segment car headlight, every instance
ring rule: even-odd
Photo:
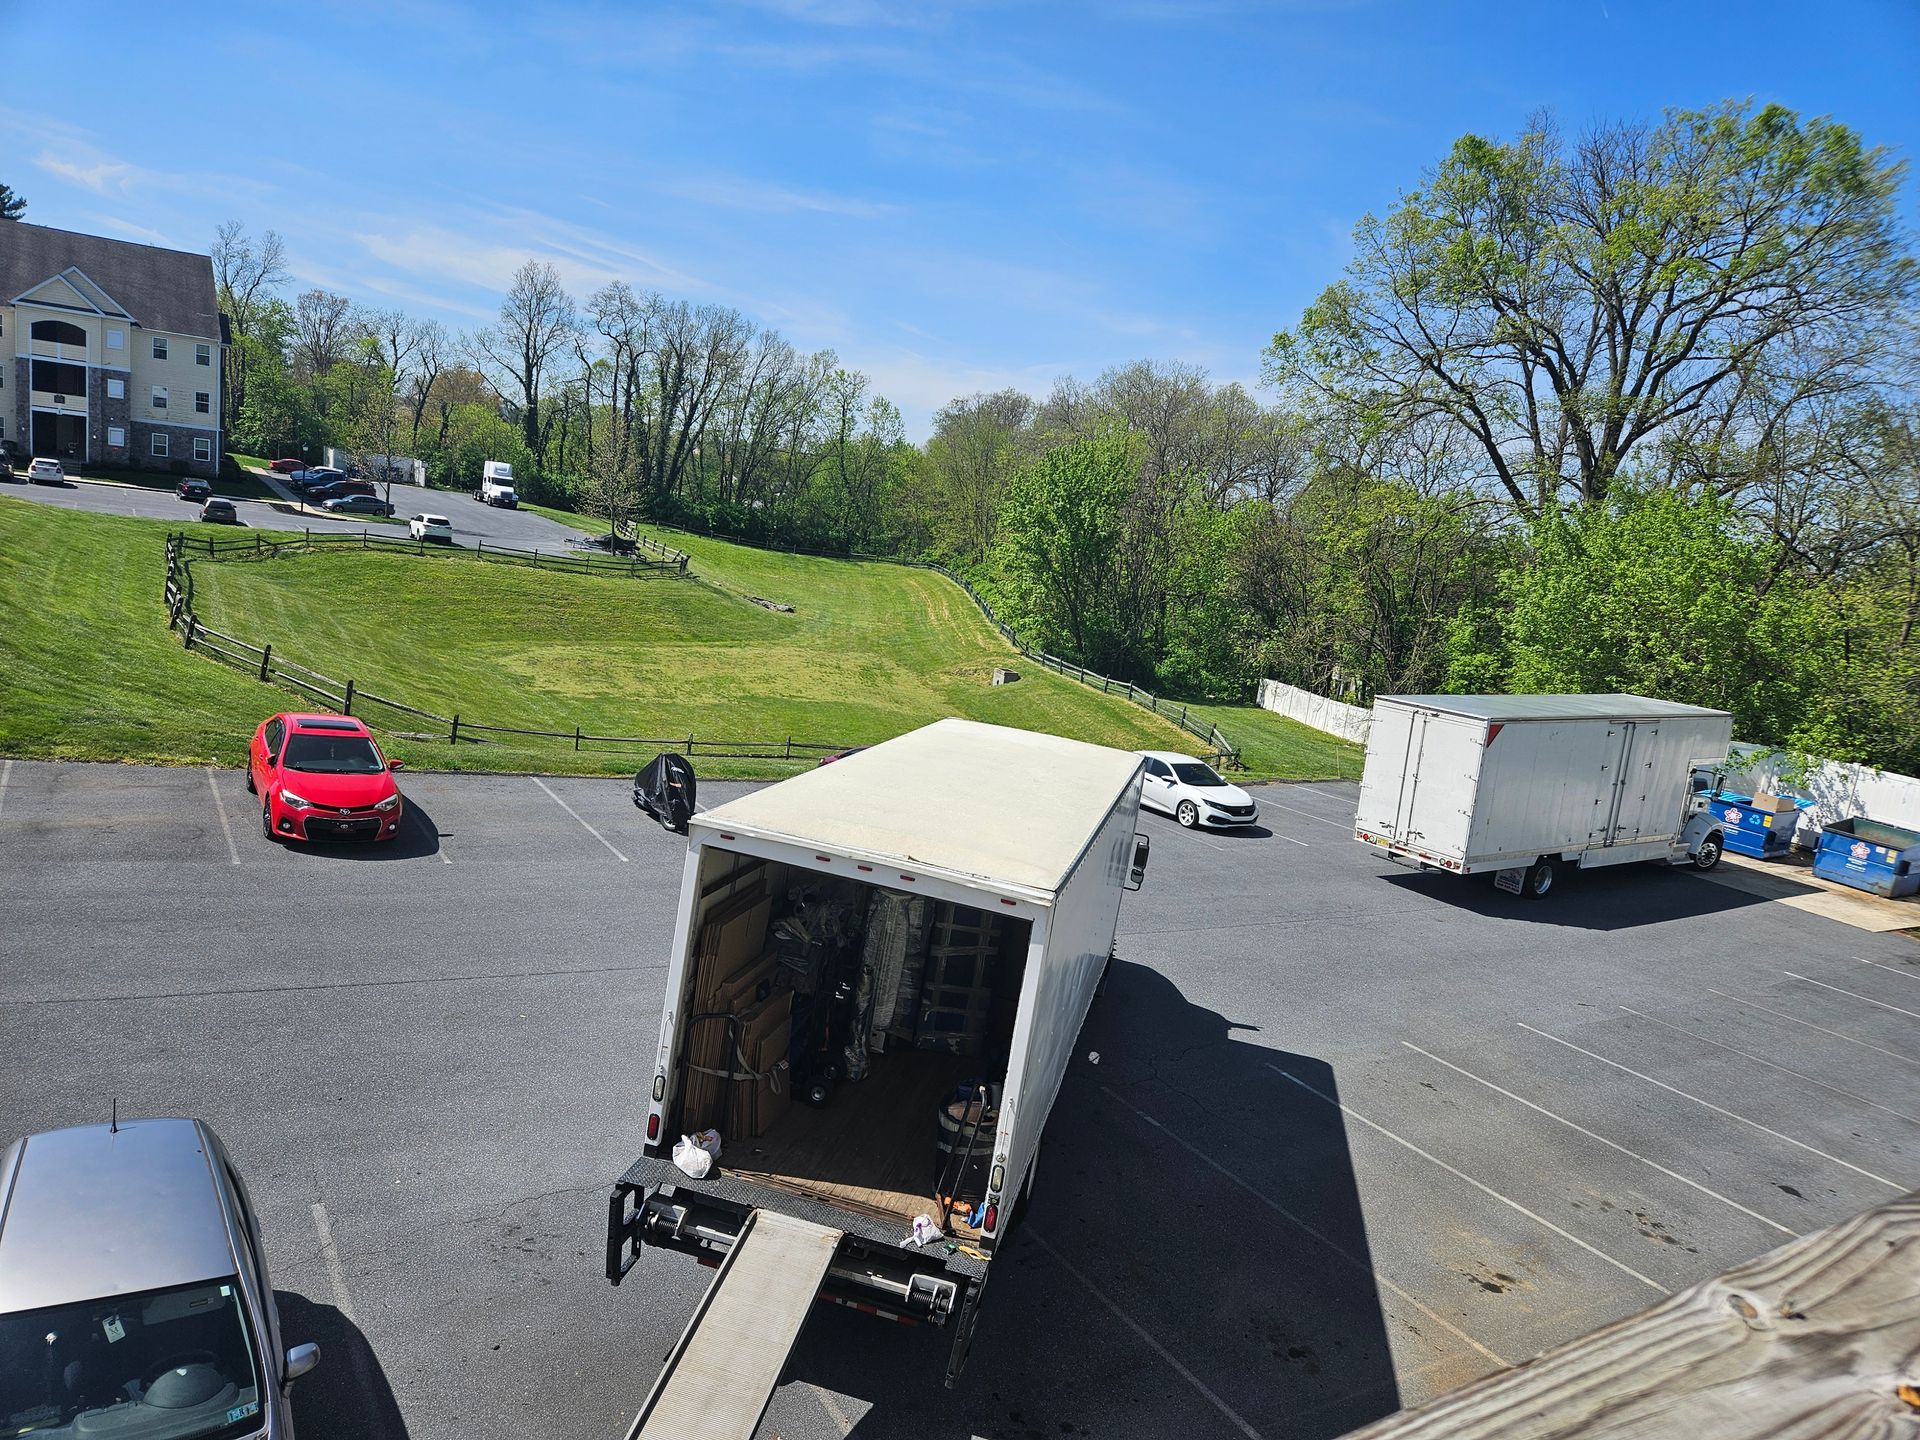
[[[293,792],[283,788],[280,792],[282,803],[292,808],[299,809],[310,808],[311,802]]]
[[[401,802],[398,794],[388,797],[376,803],[373,808],[377,811],[384,812],[390,812],[398,808]]]

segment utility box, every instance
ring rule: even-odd
[[[1858,816],[1827,826],[1819,837],[1813,870],[1814,875],[1890,899],[1920,892],[1920,833]]]

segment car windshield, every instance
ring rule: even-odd
[[[256,1434],[261,1428],[263,1402],[256,1346],[235,1278],[0,1315],[0,1428],[8,1436],[110,1435],[135,1440],[200,1440]]]
[[[281,763],[284,768],[313,773],[369,774],[382,772],[385,768],[372,742],[363,736],[306,731],[293,734],[288,741]]]
[[[1180,782],[1197,787],[1224,787],[1228,783],[1211,768],[1203,763],[1191,762],[1171,766]]]

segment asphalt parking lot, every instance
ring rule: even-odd
[[[1029,1221],[1000,1255],[967,1375],[942,1389],[946,1336],[820,1308],[763,1423],[762,1437],[1327,1437],[1581,1334],[1803,1234],[1920,1186],[1920,948],[1904,936],[1858,931],[1688,872],[1641,868],[1577,876],[1543,901],[1500,895],[1483,882],[1403,872],[1349,839],[1351,785],[1263,787],[1261,827],[1239,834],[1188,834],[1156,816],[1147,886],[1124,902],[1114,984],[1090,1021],[1047,1133]],[[618,1291],[600,1275],[606,1189],[634,1158],[684,843],[635,812],[620,781],[405,774],[412,818],[390,850],[304,850],[265,842],[240,773],[0,761],[0,1092],[14,1133],[131,1114],[196,1113],[219,1129],[250,1179],[292,1342],[319,1340],[322,1366],[294,1390],[302,1438],[619,1436],[692,1310],[709,1272],[654,1251]],[[708,784],[708,805],[742,787]]]
[[[445,514],[454,525],[455,543],[470,546],[478,542],[565,554],[569,540],[583,533],[529,510],[509,510],[483,504],[466,494],[447,491],[419,491],[396,485],[392,501],[397,518],[424,511]],[[198,507],[170,490],[150,490],[128,485],[80,480],[65,486],[28,485],[23,478],[4,485],[6,495],[81,511],[170,521],[192,526],[198,524]],[[306,529],[406,538],[405,527],[369,523],[358,517],[333,518],[310,509],[296,510],[292,503],[236,497],[233,503],[244,527],[291,531]],[[233,527],[207,526],[218,531]]]

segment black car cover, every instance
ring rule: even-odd
[[[696,795],[696,780],[691,764],[685,756],[671,752],[658,755],[635,776],[633,794],[634,804],[672,830],[684,832],[694,811]]]

